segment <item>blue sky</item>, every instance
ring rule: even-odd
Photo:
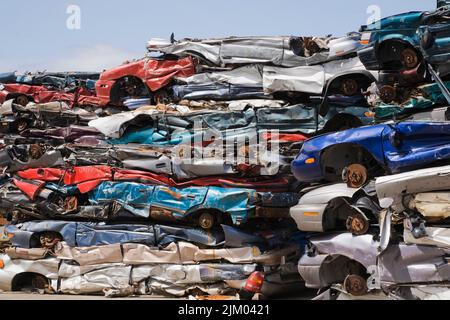
[[[371,5],[379,6],[382,17],[404,12],[418,10],[433,10],[436,6],[436,0],[278,0],[274,1],[260,0],[128,0],[42,0],[38,1],[22,0],[2,3],[2,43],[0,51],[0,72],[13,71],[36,71],[40,70],[57,71],[79,70],[84,71],[100,71],[117,65],[128,59],[143,57],[146,43],[151,37],[168,38],[173,31],[178,39],[185,37],[198,38],[230,36],[261,35],[308,35],[323,36],[329,34],[339,37],[351,31],[356,31],[368,20],[367,8]],[[81,30],[69,30],[66,23],[69,17],[66,11],[69,5],[78,5],[81,11]]]

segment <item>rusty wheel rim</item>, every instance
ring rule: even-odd
[[[344,281],[344,287],[347,292],[355,296],[361,296],[365,295],[368,291],[366,280],[362,277],[358,275],[348,275]]]
[[[67,212],[68,212],[72,211],[77,210],[78,206],[78,201],[77,197],[73,196],[71,197],[67,197],[64,201],[64,207],[66,211]]]
[[[27,97],[23,95],[21,95],[16,98],[16,103],[22,106],[26,106],[27,105],[29,101]]]
[[[44,151],[40,145],[36,144],[32,145],[31,144],[29,151],[29,155],[30,155],[32,159],[39,159],[43,156],[44,152]]]
[[[396,96],[396,91],[394,87],[387,85],[385,86],[383,86],[380,90],[380,96],[381,100],[385,103],[390,103],[394,101]]]
[[[211,229],[214,225],[214,218],[212,214],[205,212],[206,213],[202,213],[199,218],[199,224],[201,228],[206,230]]]
[[[358,214],[349,217],[346,224],[347,229],[355,235],[361,235],[366,234],[370,226],[369,222],[362,216]]]
[[[359,164],[354,164],[344,169],[343,176],[343,181],[351,188],[358,188],[362,186],[366,183],[368,178],[367,169],[363,166]]]
[[[43,290],[48,288],[49,283],[48,282],[47,278],[44,278],[46,277],[40,275],[36,275],[32,280],[32,285],[33,289]]]
[[[28,127],[28,123],[26,121],[22,120],[20,120],[17,125],[17,130],[20,132],[25,131]]]
[[[358,84],[356,80],[352,79],[346,79],[342,81],[341,89],[342,93],[347,96],[353,96],[357,94],[358,92]]]
[[[409,69],[416,68],[419,63],[419,59],[418,55],[415,50],[408,48],[406,49],[404,49],[401,54],[401,60],[404,66]]]

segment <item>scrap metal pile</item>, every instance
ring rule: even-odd
[[[450,6],[440,1],[434,12],[413,12],[382,19],[342,38],[322,37],[256,37],[215,39],[149,40],[147,57],[101,73],[74,73],[0,74],[1,173],[0,212],[7,221],[0,243],[0,291],[28,290],[51,294],[96,294],[110,297],[157,294],[181,297],[227,296],[250,300],[256,292],[267,298],[299,293],[306,288],[320,289],[318,299],[334,299],[337,295],[360,296],[374,293],[393,298],[409,299],[427,297],[419,287],[447,289],[450,284],[450,232],[448,228],[450,190],[450,123],[448,118],[450,66]]]

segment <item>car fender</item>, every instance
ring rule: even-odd
[[[291,208],[290,213],[291,217],[296,221],[299,230],[307,232],[324,232],[323,223],[323,216],[331,200],[338,198],[351,198],[359,190],[354,188],[349,188],[345,183],[340,183],[322,187],[311,191],[310,191],[301,197],[298,205]]]

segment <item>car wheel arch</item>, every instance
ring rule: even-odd
[[[148,86],[145,80],[141,78],[134,75],[126,75],[122,77],[115,80],[110,92],[110,101],[114,103],[120,102],[122,98],[120,94],[120,84],[128,78],[136,80],[140,82],[144,87],[150,94],[152,92],[150,88]]]
[[[364,124],[360,118],[352,114],[343,112],[344,113],[339,113],[335,115],[329,120],[325,124],[322,130],[322,133],[330,133],[356,128],[362,127]]]
[[[380,166],[374,155],[368,150],[363,146],[356,143],[344,143],[332,145],[322,150],[320,156],[320,164],[323,175],[327,178],[327,168],[330,167],[331,168],[335,163],[338,166],[335,171],[336,179],[325,179],[331,181],[342,181],[342,170],[347,166],[351,164],[360,164],[364,166],[368,166],[368,162],[372,163],[376,162],[378,166]],[[364,157],[365,162],[358,159],[354,159],[357,158]],[[332,155],[328,156],[329,152]]]
[[[376,48],[376,56],[383,66],[383,69],[387,69],[389,68],[385,65],[387,61],[384,61],[383,55],[387,53],[392,53],[392,50],[388,47],[394,45],[399,45],[404,47],[404,49],[412,49],[416,53],[419,60],[419,65],[423,60],[423,56],[420,50],[410,41],[404,38],[389,38],[387,39],[386,39],[381,42],[379,42]]]
[[[327,81],[327,84],[323,92],[323,96],[328,96],[331,91],[331,93],[335,92],[336,86],[346,79],[354,79],[356,78],[365,82],[362,89],[368,90],[367,89],[372,83],[376,81],[375,77],[368,71],[359,70],[361,71],[350,71],[339,74],[333,77]]]
[[[50,285],[50,279],[44,275],[36,272],[21,272],[23,273],[18,273],[14,275],[13,279],[11,281],[11,291],[14,292],[22,291],[24,289],[45,289],[45,284],[46,285]]]
[[[342,284],[347,276],[352,275],[358,275],[367,278],[369,277],[369,273],[363,263],[343,254],[331,254],[321,263],[319,272],[323,287],[328,286],[335,284]]]

